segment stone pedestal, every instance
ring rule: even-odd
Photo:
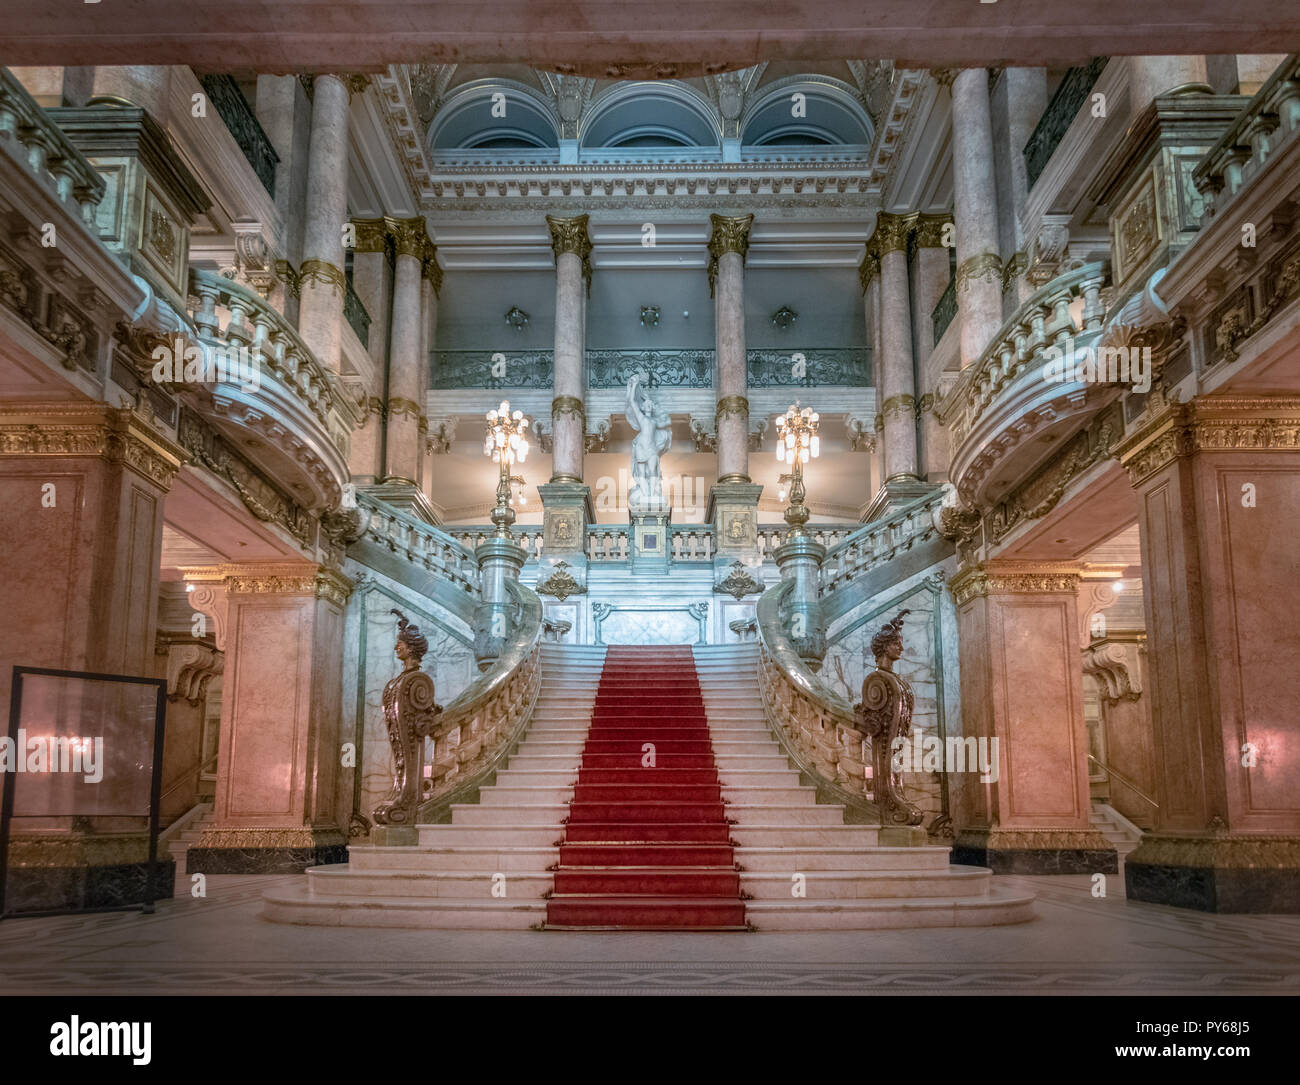
[[[710,490],[706,517],[714,525],[715,541],[714,568],[714,591],[727,593],[738,599],[762,593],[762,560],[758,551],[757,532],[758,501],[763,486],[749,482],[731,481],[715,483]]]
[[[968,747],[986,745],[997,777],[981,783],[979,771],[955,773],[954,862],[989,867],[999,873],[1116,873],[1119,861],[1113,845],[1091,827],[1081,663],[1077,615],[1078,571],[1075,567],[1011,562],[991,562],[963,570],[951,582],[959,630],[962,721],[961,737]]]
[[[1156,756],[1155,828],[1125,860],[1128,898],[1221,912],[1299,912],[1300,896],[1300,675],[1291,656],[1300,638],[1300,608],[1296,607],[1294,538],[1300,531],[1300,456],[1294,436],[1300,426],[1300,399],[1292,397],[1202,397],[1164,410],[1119,446],[1118,453],[1138,494],[1152,723]]]
[[[543,539],[537,579],[537,594],[562,599],[586,592],[587,564],[586,547],[587,527],[595,518],[590,489],[584,482],[547,482],[537,487],[543,506]]]
[[[635,574],[667,575],[671,560],[671,506],[661,499],[631,505],[629,512],[629,558],[631,571]]]
[[[290,873],[320,864],[346,861],[346,833],[337,824],[344,614],[353,583],[336,571],[307,562],[235,565],[185,570],[189,581],[223,594],[225,649],[220,747],[214,824],[187,853],[187,870],[204,873]]]

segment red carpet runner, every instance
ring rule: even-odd
[[[608,648],[563,841],[547,918],[547,928],[664,929],[745,929],[745,914],[705,711],[691,650],[686,647]]]

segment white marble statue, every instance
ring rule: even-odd
[[[662,489],[660,460],[671,446],[671,419],[668,413],[655,404],[646,389],[640,386],[639,377],[634,375],[627,384],[627,416],[629,423],[637,431],[632,450],[632,478],[629,500],[630,506],[658,508],[662,498]]]

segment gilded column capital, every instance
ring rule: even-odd
[[[859,281],[862,293],[865,294],[874,278],[880,273],[880,261],[879,256],[869,244],[866,253],[858,269]]]
[[[318,565],[286,562],[271,563],[225,564],[209,568],[201,571],[210,574],[201,579],[211,579],[211,573],[222,575],[227,595],[280,595],[309,596],[328,601],[340,607],[345,605],[354,587],[353,581],[337,570]]]
[[[407,219],[385,219],[397,254],[413,257],[423,261],[434,246],[428,235],[427,224],[422,215]]]
[[[1081,575],[1081,567],[1072,563],[1055,563],[999,561],[977,564],[961,570],[949,583],[955,604],[959,607],[976,598],[1009,594],[1077,594]]]
[[[953,215],[949,213],[942,214],[921,214],[916,217],[916,243],[919,248],[951,248],[953,233]]]
[[[872,249],[880,258],[891,252],[906,250],[909,236],[912,232],[916,222],[916,215],[899,215],[881,212],[878,216],[871,244]]]
[[[747,256],[750,231],[754,218],[753,214],[738,216],[725,216],[714,213],[710,215],[711,235],[708,244],[709,257],[708,274],[710,286],[710,297],[714,294],[718,263],[723,253],[734,252],[739,254],[743,263]]]
[[[389,234],[388,224],[390,220],[383,217],[376,218],[355,218],[351,220],[354,230],[353,251],[360,253],[379,253],[385,251]]]
[[[943,67],[931,68],[929,73],[939,87],[951,87],[955,78],[958,73],[958,69]]]
[[[590,258],[593,246],[589,236],[589,214],[583,214],[578,216],[568,217],[545,216],[550,233],[553,253],[558,265],[559,257],[566,253],[573,253],[581,259],[582,271],[589,293],[592,274]]]
[[[349,73],[338,76],[348,91],[350,99],[356,95],[363,94],[369,85],[369,76],[358,73]]]

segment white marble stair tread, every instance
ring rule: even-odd
[[[941,871],[949,869],[950,848],[928,846],[918,847],[894,847],[875,844],[788,844],[783,846],[738,845],[734,849],[735,860],[745,871],[756,872],[858,871],[907,870]]]
[[[553,873],[544,870],[505,872],[450,870],[353,870],[348,863],[307,869],[308,892],[314,896],[357,896],[418,897],[472,901],[501,898],[493,896],[494,886],[503,886],[507,898],[541,899],[554,883]]]
[[[415,929],[468,929],[489,930],[512,929],[526,930],[544,920],[546,913],[546,900],[516,899],[461,900],[446,898],[389,897],[324,898],[310,896],[304,884],[289,889],[269,891],[263,894],[263,917],[279,923]]]
[[[807,900],[848,899],[930,899],[987,896],[993,874],[986,868],[948,867],[934,870],[908,870],[874,869],[858,871],[834,870],[803,870],[787,872],[745,871],[740,874],[741,888],[755,899],[776,900],[791,899],[795,873],[802,875],[802,889]]]
[[[798,900],[746,901],[746,918],[759,931],[794,930],[806,931],[843,929],[848,930],[893,929],[917,927],[978,927],[1019,923],[1033,919],[1033,897],[995,889],[986,896],[968,898],[912,899]]]

